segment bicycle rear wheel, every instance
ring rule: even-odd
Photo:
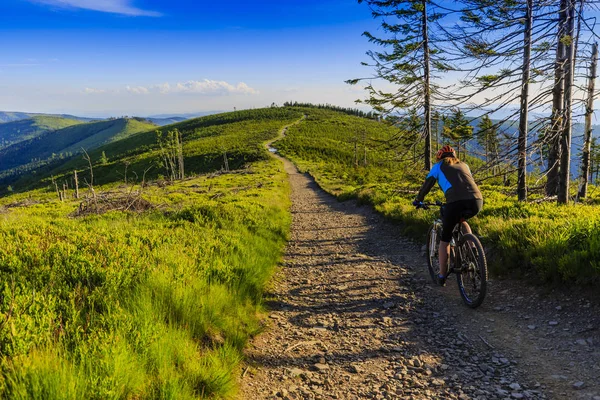
[[[441,231],[439,227],[436,230],[436,225],[432,225],[429,231],[428,236],[426,250],[428,265],[429,272],[432,280],[434,284],[437,284],[437,279],[439,272],[439,246]]]
[[[457,274],[457,281],[462,299],[468,307],[475,308],[481,305],[486,295],[488,274],[485,254],[482,246],[478,238],[472,234],[465,234],[462,238],[460,244],[460,258],[459,262],[460,270]]]

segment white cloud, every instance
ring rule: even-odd
[[[179,95],[185,94],[198,95],[203,97],[214,96],[225,97],[231,95],[258,95],[260,92],[243,82],[238,83],[234,85],[224,81],[210,80],[206,79],[202,81],[193,81],[181,82],[173,84],[167,82],[149,86],[132,86],[128,85],[121,89],[102,89],[86,87],[82,92],[86,94],[113,94],[128,93],[132,95]]]
[[[234,85],[224,81],[210,80],[206,79],[201,81],[194,81],[180,82],[172,85],[168,82],[148,87],[138,86],[134,87],[126,86],[126,91],[132,94],[148,94],[152,93],[169,94],[194,94],[218,96],[222,96],[235,94],[254,95],[259,94],[259,91],[249,86],[243,82]]]
[[[170,92],[171,91],[171,87],[169,83],[162,83],[164,84],[155,85],[153,88],[153,89],[158,90],[161,94],[165,94]]]
[[[235,94],[257,94],[259,93],[256,89],[249,87],[246,83],[241,82],[234,86],[234,85],[224,81],[218,81],[206,79],[202,81],[189,81],[182,83],[178,83],[170,91],[182,93],[192,93],[216,95]]]
[[[89,88],[85,88],[83,92],[86,94],[101,94],[106,92],[105,90],[99,89]]]
[[[132,0],[28,0],[32,2],[61,7],[84,9],[102,12],[133,16],[161,17],[162,13],[147,10],[143,10],[132,5]]]
[[[147,88],[142,86],[133,87],[127,86],[126,87],[127,92],[134,94],[149,94],[150,92],[151,91]]]

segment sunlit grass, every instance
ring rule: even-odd
[[[372,205],[385,215],[401,223],[401,230],[422,241],[431,222],[438,212],[437,208],[429,211],[415,210],[411,203],[426,175],[419,162],[413,163],[411,159],[415,152],[420,153],[422,149],[408,149],[393,139],[400,133],[397,129],[374,121],[344,115],[324,110],[312,110],[306,121],[289,129],[287,137],[279,146],[282,152],[296,163],[301,170],[310,172],[324,189],[341,199],[354,198]],[[488,260],[494,273],[502,275],[508,274],[525,275],[556,282],[597,283],[600,279],[600,216],[597,204],[599,195],[595,188],[590,189],[591,196],[585,204],[559,206],[555,203],[519,204],[510,188],[503,186],[501,178],[487,179],[481,187],[484,198],[484,208],[478,217],[470,221],[488,250]],[[427,199],[444,200],[441,191],[435,188]],[[468,161],[473,171],[482,161],[469,157]],[[367,165],[364,165],[364,143],[367,143]],[[531,200],[539,199],[543,195],[532,193]],[[515,175],[507,177],[516,183]]]
[[[133,189],[156,207],[141,213],[115,211],[78,217],[72,216],[81,200],[58,201],[51,186],[3,198],[0,204],[9,205],[0,215],[0,397],[21,399],[167,399],[232,398],[236,392],[236,380],[243,349],[249,338],[261,330],[259,320],[264,290],[280,260],[290,227],[288,182],[281,164],[266,157],[265,153],[242,169],[221,175],[201,175],[164,186],[152,183],[144,188],[138,184]],[[257,143],[277,134],[270,124],[238,151],[257,152]],[[133,188],[114,181],[95,188],[97,194],[109,190],[127,192]],[[210,150],[208,146],[197,144],[197,155]],[[222,136],[230,133],[226,124],[220,127]]]

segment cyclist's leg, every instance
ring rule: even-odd
[[[450,254],[450,243],[442,240],[440,242],[438,255],[439,253],[440,271],[440,275],[445,277],[448,273],[447,269],[449,256]]]
[[[481,210],[483,205],[483,201],[479,199],[475,199],[471,200],[460,201],[463,205],[461,212],[461,218],[464,219],[461,223],[461,231],[463,234],[472,233],[472,231],[469,225],[466,220],[477,215]]]
[[[455,225],[460,221],[460,208],[457,207],[455,203],[449,203],[444,206],[442,217],[443,226],[439,249],[440,273],[444,278],[448,273],[447,266],[448,268],[448,260],[450,252],[450,248],[449,244],[452,238],[452,232]]]

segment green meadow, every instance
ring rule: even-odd
[[[143,211],[111,211],[76,215],[81,201],[94,201],[90,189],[80,188],[83,199],[74,199],[72,188],[62,203],[47,180],[29,183],[35,189],[18,191],[1,199],[0,230],[0,355],[0,397],[18,399],[180,399],[234,397],[243,349],[248,339],[261,330],[260,317],[264,290],[280,260],[290,227],[288,180],[279,162],[270,158],[261,143],[276,136],[280,128],[302,116],[297,111],[263,110],[253,115],[208,117],[177,126],[182,133],[187,178],[166,183],[154,132],[143,133],[102,149],[110,160],[100,160],[93,151],[95,183],[94,191],[105,203],[128,196],[138,196],[150,205]],[[131,173],[149,164],[154,165],[153,178],[142,183]],[[221,166],[224,151],[229,152],[231,173],[215,173]],[[126,186],[123,177],[125,161],[129,167],[130,179]],[[92,179],[84,167],[79,172],[80,179]],[[72,159],[63,170],[79,165],[80,160]],[[136,146],[143,142],[144,152]]]

